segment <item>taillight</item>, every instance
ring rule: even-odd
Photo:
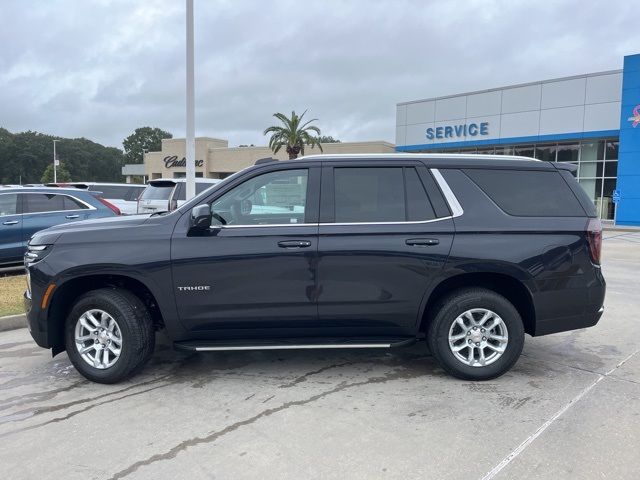
[[[117,215],[121,215],[121,212],[119,208],[106,200],[100,197],[96,197],[102,204],[106,206],[110,209]]]
[[[599,265],[601,260],[602,236],[602,228],[600,220],[595,218],[589,220],[587,227],[587,238],[589,247],[589,251],[591,260],[594,264]]]

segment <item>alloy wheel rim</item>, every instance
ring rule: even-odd
[[[469,366],[476,367],[482,367],[492,364],[502,356],[508,345],[508,331],[506,325],[499,315],[490,310],[482,308],[475,308],[464,312],[456,318],[449,329],[448,340],[450,349],[457,360]]]
[[[123,343],[121,330],[116,320],[108,313],[103,310],[97,309],[92,309],[83,313],[78,319],[76,323],[74,336],[76,348],[82,359],[91,366],[97,369],[106,369],[114,365],[120,357]]]

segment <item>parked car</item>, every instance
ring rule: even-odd
[[[137,214],[137,202],[140,195],[147,186],[139,184],[115,183],[93,182],[71,182],[69,183],[47,184],[49,186],[54,186],[71,187],[101,192],[101,197],[105,199],[110,203],[117,206],[123,215]]]
[[[138,200],[137,213],[153,213],[165,211],[172,211],[181,205],[186,201],[186,179],[181,178],[177,179],[157,179],[148,181],[147,185]],[[211,187],[221,182],[220,179],[196,178],[196,195]]]
[[[601,228],[593,203],[573,177],[574,165],[509,156],[424,154],[312,156],[290,161],[262,163],[236,174],[169,213],[60,225],[35,234],[25,257],[30,283],[25,295],[31,335],[38,345],[58,353],[66,350],[74,366],[88,379],[104,383],[118,382],[139,370],[152,354],[156,330],[164,329],[176,348],[197,352],[231,350],[318,348],[386,348],[403,346],[425,339],[433,356],[447,372],[462,379],[483,380],[497,377],[515,365],[523,347],[525,333],[538,336],[596,325],[604,311],[605,281],[600,268]]]
[[[35,233],[40,230],[63,223],[74,222],[87,219],[109,217],[119,215],[118,209],[92,192],[82,190],[39,187],[21,187],[17,188],[4,188],[0,190],[0,265],[5,266],[22,263],[28,240]]]

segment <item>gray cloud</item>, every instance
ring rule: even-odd
[[[637,5],[627,0],[615,0],[607,2],[561,1],[422,0],[226,1],[196,0],[196,134],[228,138],[233,146],[242,143],[266,144],[261,131],[272,122],[272,112],[308,109],[324,132],[345,140],[394,140],[396,102],[568,75],[621,68],[623,55],[637,53],[640,37],[636,23]],[[69,137],[84,136],[116,147],[136,126],[158,126],[184,136],[184,2],[177,0],[26,1],[3,0],[0,36],[0,125],[13,131],[30,129]]]

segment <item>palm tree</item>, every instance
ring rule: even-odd
[[[271,134],[269,145],[275,155],[284,145],[290,159],[295,159],[300,154],[304,155],[305,144],[313,148],[316,144],[322,153],[323,150],[318,137],[321,133],[318,126],[308,125],[318,119],[312,119],[302,124],[302,119],[306,113],[306,109],[299,117],[293,110],[290,118],[281,113],[275,113],[273,116],[280,120],[284,126],[271,126],[264,130],[263,135]],[[316,135],[309,133],[313,131]]]

